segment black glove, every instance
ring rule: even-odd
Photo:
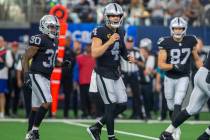
[[[62,67],[70,67],[71,65],[71,61],[67,60],[65,60],[64,62],[63,60]]]
[[[173,65],[173,70],[178,72],[182,72],[186,69],[185,68],[183,64],[177,64]]]
[[[210,83],[210,73],[209,71],[206,78],[206,81],[209,85]]]
[[[29,72],[25,72],[27,73],[24,73],[24,85],[22,86],[26,87],[30,87],[31,89],[32,85],[31,80],[29,74]]]

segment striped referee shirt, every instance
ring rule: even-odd
[[[140,71],[139,70],[138,66],[136,64],[130,63],[127,61],[125,61],[122,57],[121,60],[121,68],[122,72],[127,73],[132,73]],[[126,50],[128,51],[128,55],[129,53],[132,57],[133,55],[135,59],[137,59],[142,56],[140,55],[139,51],[139,48],[133,47],[132,50]]]

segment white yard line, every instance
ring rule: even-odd
[[[115,130],[115,133],[126,135],[131,136],[143,138],[150,140],[160,140],[157,138],[145,135],[133,133],[123,131],[117,130]],[[67,120],[62,121],[66,124],[70,124],[71,125],[83,127],[87,128],[89,125],[83,124],[76,122],[69,121]],[[106,131],[106,129],[104,128],[101,130]]]
[[[96,120],[92,120],[88,119],[84,120],[85,119],[45,119],[44,122],[59,123],[63,123],[71,125],[83,127],[87,128],[90,125],[84,124],[81,123],[92,123],[96,122]],[[134,124],[132,123],[138,124],[136,123],[142,124],[140,123],[156,124],[160,124],[162,123],[167,124],[171,122],[169,120],[163,121],[152,120],[145,122],[146,121],[136,120],[116,120],[116,122],[121,123],[129,123]],[[138,137],[150,140],[158,140],[158,138],[153,137],[141,134],[132,133],[124,131],[116,130],[115,131],[115,132],[121,134],[131,136]],[[23,123],[27,122],[27,119],[10,119],[6,118],[8,119],[0,119],[0,122],[19,122]],[[185,124],[193,124],[191,125],[198,124],[204,124],[209,125],[210,123],[210,121],[186,121]],[[104,131],[106,131],[106,129],[101,129]]]

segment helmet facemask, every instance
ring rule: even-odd
[[[182,39],[186,34],[187,27],[187,23],[183,18],[179,17],[175,17],[174,20],[173,18],[170,24],[170,26],[171,36],[172,36],[177,39]],[[178,30],[179,30],[181,29],[183,30],[179,32]],[[178,31],[175,31],[176,30]]]
[[[118,28],[122,25],[123,21],[123,11],[120,5],[119,5],[115,3],[111,3],[107,5],[104,10],[104,14],[105,24],[107,25],[109,25],[113,28]],[[112,16],[114,20],[115,17],[113,16],[119,16],[119,21],[110,20],[111,15]]]
[[[48,35],[50,38],[55,39],[53,38],[58,38],[59,34],[60,27],[57,17],[50,15],[46,15],[40,20],[40,24],[39,29],[42,33]]]

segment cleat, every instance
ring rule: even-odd
[[[87,128],[87,132],[88,132],[92,139],[93,140],[100,140],[101,129],[95,126],[92,126]]]
[[[208,134],[204,133],[198,137],[197,140],[209,140],[210,138],[210,136]]]
[[[163,132],[162,132],[159,138],[161,140],[174,140],[173,136],[172,138],[172,133],[170,133],[165,131]]]
[[[39,131],[37,130],[31,130],[28,134],[28,139],[25,140],[40,140],[39,137]],[[26,135],[27,137],[27,134]]]

